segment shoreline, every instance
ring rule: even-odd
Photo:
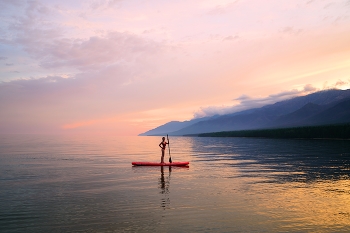
[[[329,125],[308,126],[283,128],[267,129],[242,130],[236,131],[225,131],[208,133],[204,133],[193,135],[183,135],[186,136],[211,137],[245,137],[268,138],[301,139],[340,139],[338,140],[350,139],[350,123],[345,124]]]

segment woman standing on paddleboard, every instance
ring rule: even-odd
[[[161,149],[162,154],[161,157],[161,163],[164,163],[164,156],[167,143],[168,144],[165,140],[165,137],[162,137],[162,141],[159,145],[159,146]]]

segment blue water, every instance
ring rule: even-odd
[[[0,232],[350,232],[350,141],[324,140],[292,140],[237,138],[212,138],[170,137],[172,161],[191,161],[188,168],[132,167],[130,161],[160,161],[159,143],[162,137],[61,136],[39,135],[1,135],[0,140]]]

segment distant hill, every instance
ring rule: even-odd
[[[331,107],[309,118],[305,121],[305,124],[310,125],[336,124],[345,123],[346,123],[350,122],[350,98],[346,99],[338,102],[338,103]]]
[[[196,123],[200,121],[204,121],[209,119],[213,119],[217,117],[218,116],[214,116],[212,117],[207,117],[195,119],[188,121],[182,121],[184,122],[176,121],[172,121],[165,124],[157,127],[146,132],[139,134],[139,136],[154,136],[165,135],[167,134],[172,135],[172,132],[177,131],[181,129]]]
[[[302,124],[301,122],[308,118],[317,114],[324,110],[325,108],[324,106],[313,103],[308,103],[299,109],[289,114],[283,115],[278,118],[273,122],[271,126],[280,127],[286,127],[295,125]]]
[[[335,124],[350,123],[350,97],[343,100],[332,102],[326,105],[320,105],[309,103],[304,106],[298,110],[294,112],[280,117],[272,124],[265,128],[277,128],[288,127],[303,126],[324,125]]]
[[[154,135],[159,132],[162,134],[177,135],[182,135],[204,133],[226,131],[244,130],[288,127],[326,124],[343,123],[350,122],[350,90],[328,90],[318,92],[304,96],[302,96],[279,102],[259,108],[246,110],[241,112],[219,116],[203,118],[178,123],[175,128],[175,123],[170,122],[153,130],[148,131],[140,135]]]

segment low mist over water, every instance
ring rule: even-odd
[[[160,161],[159,137],[78,137],[17,135],[7,136],[1,135],[0,143],[0,232],[206,232],[350,232],[350,142],[346,140],[285,140],[273,139],[170,137],[172,161],[190,161],[190,167],[131,167],[131,161]]]

